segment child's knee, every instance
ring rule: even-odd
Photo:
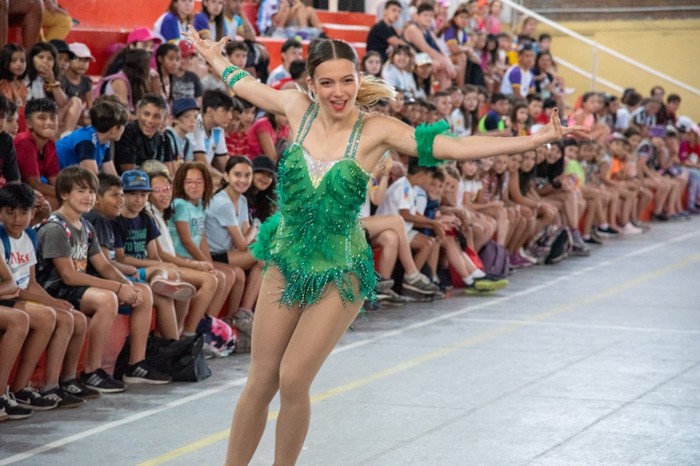
[[[47,330],[52,332],[56,327],[57,319],[55,311],[51,308],[46,306],[35,304],[34,311],[30,315],[30,327],[33,329]]]

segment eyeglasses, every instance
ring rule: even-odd
[[[152,189],[152,192],[156,194],[166,193],[172,191],[172,185],[168,185],[161,187]]]
[[[203,186],[204,184],[204,180],[184,180],[184,184],[186,185]]]

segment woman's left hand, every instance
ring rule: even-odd
[[[589,137],[590,129],[580,125],[569,127],[562,126],[558,113],[558,109],[555,108],[551,116],[550,122],[538,130],[534,135],[535,139],[537,142],[536,147],[540,146],[560,140],[571,134],[577,133],[585,137]]]
[[[182,33],[182,36],[191,42],[199,54],[200,54],[211,64],[214,59],[222,56],[222,51],[226,44],[231,39],[227,36],[224,36],[220,41],[214,42],[208,39],[202,39],[199,34],[191,24],[187,31]]]

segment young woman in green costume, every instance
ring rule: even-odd
[[[279,390],[281,405],[276,427],[275,466],[295,464],[307,433],[310,416],[310,386],[326,358],[357,315],[365,297],[372,293],[374,282],[372,255],[359,224],[358,215],[365,198],[369,175],[387,149],[419,157],[422,164],[437,164],[442,159],[465,160],[521,152],[559,139],[583,127],[562,128],[556,113],[549,124],[532,136],[512,138],[472,137],[466,139],[441,135],[449,128],[440,124],[415,129],[391,117],[366,115],[359,109],[380,99],[392,99],[394,91],[381,81],[360,75],[357,55],[347,43],[335,40],[322,40],[311,43],[307,60],[308,86],[313,97],[295,90],[278,91],[259,83],[245,72],[231,65],[221,53],[227,38],[217,43],[201,39],[193,29],[184,35],[238,96],[267,111],[286,116],[296,137],[279,162],[278,212],[262,225],[252,253],[267,264],[253,325],[251,363],[247,382],[233,416],[226,465],[247,465],[255,452],[267,423],[269,404]]]

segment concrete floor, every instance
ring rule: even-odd
[[[700,219],[654,226],[651,232],[639,237],[610,241],[587,258],[572,258],[556,266],[540,267],[513,274],[510,287],[492,298],[456,297],[439,302],[373,312],[357,322],[326,363],[314,385],[312,425],[298,464],[324,466],[347,465],[397,466],[412,465],[684,465],[700,465]],[[206,382],[155,387],[134,387],[124,394],[104,397],[76,410],[37,413],[29,420],[0,423],[0,464],[51,465],[133,464],[222,465],[231,413],[245,377],[249,357],[238,355],[211,363],[215,374]],[[272,405],[270,422],[252,465],[270,465],[273,460],[274,423],[278,401]]]

